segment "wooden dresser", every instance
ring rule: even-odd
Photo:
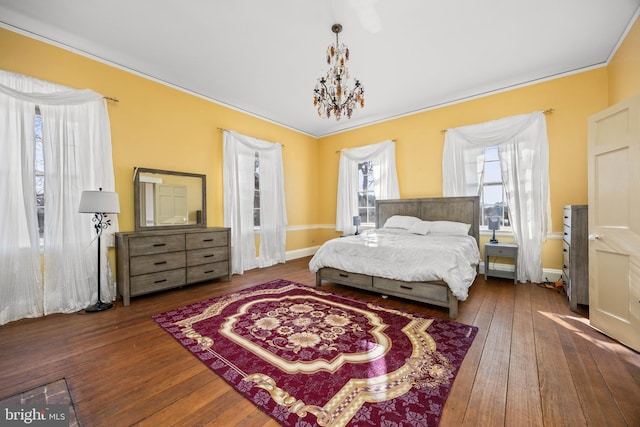
[[[585,205],[568,205],[564,207],[563,216],[563,280],[564,286],[569,302],[570,309],[576,312],[578,304],[585,305],[589,305],[589,280],[588,276],[589,272],[588,261],[588,207]]]
[[[118,290],[125,306],[129,305],[131,297],[183,286],[188,284],[211,280],[225,276],[231,279],[230,228],[203,228],[179,230],[144,231],[136,232],[116,233],[117,280]]]

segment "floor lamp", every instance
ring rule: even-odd
[[[103,192],[101,187],[99,191],[83,191],[80,202],[79,213],[94,213],[92,220],[97,234],[97,273],[98,292],[96,303],[86,308],[84,312],[97,312],[109,309],[114,305],[110,302],[102,302],[100,289],[101,267],[101,247],[100,238],[103,230],[107,229],[111,225],[111,221],[106,214],[118,214],[120,211],[118,194],[114,192]]]

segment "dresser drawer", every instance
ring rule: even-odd
[[[565,225],[563,229],[563,240],[568,243],[571,243],[571,227]]]
[[[187,251],[187,265],[191,266],[210,263],[215,262],[228,260],[228,250],[226,246],[221,247],[215,247],[202,249],[192,250]]]
[[[570,264],[570,254],[571,248],[569,244],[565,241],[563,241],[563,268],[569,268]]]
[[[322,276],[324,280],[328,281],[332,281],[339,284],[343,284],[350,285],[362,288],[372,288],[372,277],[366,275],[355,273],[349,273],[339,270],[331,268],[322,268]]]
[[[434,291],[433,286],[427,286],[417,282],[400,282],[391,280],[384,278],[374,277],[373,282],[373,287],[382,293],[388,292],[398,296],[402,295],[409,299],[418,298],[424,298],[443,302],[447,302],[447,293]]]
[[[187,282],[192,283],[209,280],[228,275],[229,271],[228,261],[220,261],[222,262],[217,262],[187,267]]]
[[[204,232],[189,234],[186,235],[186,249],[188,250],[221,246],[227,246],[227,231],[211,231],[209,232]]]
[[[129,256],[147,255],[166,252],[185,251],[185,238],[184,234],[177,234],[173,235],[151,236],[129,238]]]
[[[193,283],[211,280],[226,276],[231,280],[232,272],[230,264],[231,257],[229,233],[231,229],[222,227],[202,228],[138,231],[140,232],[116,233],[116,262],[118,291],[125,307],[129,305],[131,297],[184,286]]]
[[[571,227],[572,215],[571,208],[569,207],[564,207],[563,210],[563,225],[570,227]]]
[[[171,288],[182,286],[186,284],[186,268],[181,268],[179,269],[171,270],[143,275],[131,277],[130,281],[131,291],[130,289],[131,296],[135,296]]]
[[[185,251],[180,252],[170,252],[151,255],[136,256],[130,258],[130,275],[133,276],[162,271],[171,270],[177,268],[184,268],[186,265],[186,260]]]

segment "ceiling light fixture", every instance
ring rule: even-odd
[[[332,113],[338,122],[344,114],[350,119],[357,105],[364,109],[364,89],[359,80],[355,79],[353,90],[349,90],[348,81],[350,77],[346,64],[349,59],[349,48],[343,44],[339,44],[338,36],[342,29],[341,24],[335,24],[330,28],[336,35],[336,43],[329,46],[327,50],[327,61],[329,68],[325,76],[319,78],[314,91],[314,106],[317,106],[318,116],[330,118]]]

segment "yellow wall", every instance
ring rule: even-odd
[[[317,139],[163,85],[102,63],[4,29],[0,29],[0,68],[79,88],[90,88],[107,96],[117,97],[121,102],[109,104],[116,186],[121,202],[120,227],[122,231],[133,230],[133,194],[132,175],[134,166],[207,174],[207,205],[209,226],[223,225],[222,160],[222,135],[216,128],[232,129],[258,138],[284,143],[283,155],[289,226],[294,228],[287,233],[287,251],[300,250],[317,245],[337,234],[330,227],[313,228],[317,224],[335,224],[338,150],[393,139],[397,140],[397,164],[401,197],[441,196],[443,129],[483,122],[512,115],[553,108],[554,112],[547,117],[550,146],[550,180],[553,230],[559,233],[562,227],[561,216],[563,204],[587,204],[587,120],[589,116],[640,91],[640,24],[636,23],[608,66],[539,83]],[[543,253],[543,267],[560,269],[561,260],[561,240],[557,238],[546,242]]]
[[[636,21],[608,65],[609,79],[609,105],[613,105],[640,93],[640,19]]]
[[[508,116],[553,108],[554,113],[547,115],[549,143],[551,200],[553,231],[560,232],[562,228],[562,207],[567,204],[587,204],[587,117],[607,107],[607,74],[605,66],[597,69],[568,76],[389,121],[320,139],[320,155],[327,183],[321,197],[324,216],[321,221],[330,221],[336,206],[336,180],[339,156],[337,150],[374,143],[386,139],[396,139],[396,154],[401,198],[442,196],[442,156],[444,141],[443,129],[484,122]],[[543,261],[546,268],[561,268],[561,239],[548,239],[543,251]]]
[[[311,190],[318,187],[318,167],[308,167],[316,163],[318,141],[314,138],[186,93],[153,81],[10,31],[0,28],[0,45],[2,49],[0,68],[77,88],[90,88],[104,95],[119,98],[119,103],[109,102],[116,189],[120,196],[121,210],[119,221],[121,231],[134,230],[133,197],[133,171],[135,166],[203,174],[207,174],[207,220],[209,226],[223,226],[222,135],[218,128],[230,129],[268,141],[279,142],[284,145],[283,157],[289,226],[302,226],[303,230],[289,232],[287,238],[287,251],[310,246],[318,240],[314,230],[305,230],[304,226],[316,223],[319,202]]]

